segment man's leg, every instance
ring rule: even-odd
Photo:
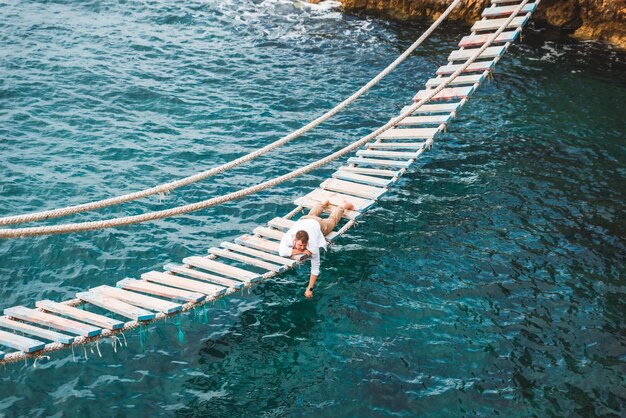
[[[325,236],[334,230],[334,229],[339,222],[342,217],[345,210],[343,207],[334,207],[329,217],[325,219],[322,219],[319,221],[322,233]]]
[[[328,202],[324,202],[322,203],[318,203],[313,206],[310,210],[308,214],[302,217],[302,219],[320,219],[319,216],[323,211],[325,207],[330,203]]]

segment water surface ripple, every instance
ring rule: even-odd
[[[625,226],[623,204],[626,193],[623,101],[626,97],[626,57],[606,45],[545,38],[540,27],[530,26],[522,44],[514,46],[499,65],[495,79],[481,88],[429,154],[326,256],[318,290],[312,302],[302,298],[308,268],[302,268],[227,301],[127,335],[128,347],[115,352],[109,343],[101,346],[102,358],[88,350],[53,354],[51,359],[8,366],[0,374],[0,416],[437,416],[626,416]],[[0,3],[0,216],[71,205],[136,190],[213,167],[278,138],[344,99],[389,63],[427,27],[429,22],[399,23],[342,14],[332,9],[289,0],[211,1],[7,1]],[[290,200],[315,186],[336,164],[242,201],[159,222],[97,232],[0,242],[0,297],[2,308],[46,298],[61,300],[97,284],[110,284],[207,249],[291,209]],[[229,173],[162,196],[71,218],[72,222],[138,213],[198,201],[282,174],[344,145],[382,124],[408,102],[469,28],[449,23],[374,91],[321,128],[275,152]]]

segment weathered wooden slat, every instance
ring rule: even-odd
[[[275,218],[268,222],[268,226],[278,229],[284,230],[285,231],[290,229],[295,223],[293,220],[280,217],[275,217]]]
[[[101,294],[89,292],[79,292],[76,296],[80,299],[86,302],[122,316],[139,321],[147,321],[155,318],[156,314],[154,313],[110,297]]]
[[[153,311],[160,312],[167,314],[171,314],[182,310],[182,306],[179,304],[153,297],[118,288],[103,285],[91,289],[90,291],[94,293],[99,293],[119,300],[138,307]]]
[[[25,323],[12,320],[5,317],[0,317],[0,327],[6,328],[50,341],[57,342],[64,344],[71,344],[75,339],[75,337],[50,330],[38,327]]]
[[[439,128],[418,128],[398,129],[390,129],[384,132],[377,137],[378,138],[383,140],[388,139],[431,139],[439,132]],[[447,89],[444,89],[443,93]]]
[[[411,116],[407,117],[400,122],[399,122],[397,126],[404,126],[425,125],[429,124],[434,125],[448,124],[452,119],[452,115],[448,113],[448,114],[437,115],[423,116]],[[440,79],[431,79],[434,80],[442,80]],[[461,76],[458,78],[465,77],[466,76]]]
[[[474,32],[497,30],[509,19],[507,18],[500,19],[494,19],[482,20],[478,21],[472,26],[471,30]],[[507,25],[506,29],[513,28],[517,28],[525,25],[528,20],[530,15],[516,17]]]
[[[416,152],[422,148],[426,144],[423,142],[395,142],[381,141],[379,142],[375,142],[367,144],[368,149],[410,149]]]
[[[432,100],[449,100],[462,98],[466,98],[470,96],[474,90],[474,86],[467,86],[463,87],[445,88],[433,97]],[[417,102],[425,98],[432,93],[432,90],[421,90],[414,96],[413,100]],[[396,137],[399,138],[407,138],[406,136],[404,137]],[[409,129],[402,129],[405,130],[411,130]]]
[[[25,337],[20,336],[15,334],[3,331],[0,331],[0,345],[12,348],[16,350],[25,352],[29,353],[41,350],[45,347],[45,343],[40,341]]]
[[[471,35],[463,37],[459,43],[459,47],[476,47],[481,46],[485,43],[491,38],[492,34],[482,34],[478,35]],[[518,30],[514,30],[501,33],[494,42],[499,43],[514,42],[519,35],[520,31]]]
[[[341,170],[339,170],[332,174],[333,178],[336,178],[363,184],[376,186],[383,187],[388,187],[393,183],[393,179],[382,178],[359,174]]]
[[[186,278],[163,272],[151,271],[141,275],[141,279],[151,282],[187,290],[189,291],[202,293],[210,297],[218,296],[226,293],[227,288],[222,287],[215,284]]]
[[[217,273],[232,278],[246,282],[254,282],[262,279],[261,275],[256,273],[252,272],[236,267],[203,257],[192,256],[183,259],[183,262],[192,266]]]
[[[459,76],[452,81],[451,85],[465,85],[467,84],[472,85],[476,83],[481,83],[486,75],[482,74],[476,74],[474,75]],[[449,77],[444,77],[440,78],[432,78],[427,81],[426,86],[430,88],[435,88],[442,84],[446,83],[449,79]]]
[[[117,282],[117,287],[134,292],[140,292],[148,294],[167,298],[186,303],[188,302],[197,303],[201,302],[206,298],[205,294],[153,283],[146,281],[127,278]]]
[[[217,256],[239,261],[243,263],[249,264],[269,271],[273,271],[279,273],[285,270],[287,268],[283,265],[278,265],[274,264],[255,258],[247,256],[228,250],[213,247],[208,250],[209,254],[212,254]]]
[[[468,49],[458,50],[451,52],[448,58],[448,61],[458,61],[460,60],[465,61],[473,56],[480,48],[474,49]],[[498,57],[502,55],[506,50],[506,46],[495,46],[486,48],[480,55],[478,59],[485,59]]]
[[[27,308],[22,306],[17,306],[5,309],[4,314],[10,317],[26,321],[35,323],[59,330],[86,337],[92,337],[101,334],[102,330],[103,329],[86,324],[54,315]]]
[[[86,323],[94,325],[101,328],[112,330],[121,329],[124,325],[124,323],[115,319],[100,315],[74,307],[48,300],[44,300],[36,302],[36,306],[47,311],[65,316]]]
[[[319,185],[322,189],[341,193],[352,196],[355,196],[367,199],[376,200],[388,190],[385,188],[377,187],[369,185],[361,184],[334,178],[326,180]],[[365,150],[361,152],[369,152]]]
[[[229,288],[241,289],[246,284],[239,281],[226,278],[207,273],[206,272],[173,263],[169,263],[164,266],[165,270],[190,278],[196,279],[220,285]]]
[[[376,159],[366,158],[352,157],[348,159],[348,163],[351,164],[370,166],[383,167],[388,167],[409,168],[413,163],[409,161],[400,161],[392,160]]]
[[[317,202],[322,202],[329,201],[331,205],[337,206],[341,206],[345,200],[354,205],[355,209],[354,211],[347,210],[343,213],[352,216],[352,212],[361,212],[376,204],[374,200],[356,197],[320,189],[315,189],[305,196]],[[330,213],[332,208],[329,207],[323,212]]]
[[[471,64],[463,71],[464,73],[473,72],[483,72],[487,70],[492,70],[495,63],[493,59],[492,61],[483,61],[475,62]],[[465,64],[450,64],[439,67],[436,72],[437,75],[449,75],[454,73]]]
[[[397,177],[401,171],[370,168],[357,167],[341,166],[338,170],[352,173],[361,174],[372,176],[389,177]]]
[[[457,102],[455,103],[445,103],[429,104],[425,104],[412,113],[414,114],[429,114],[450,113],[458,111],[461,106],[461,102]],[[403,113],[405,111],[409,108],[406,105],[402,110]]]
[[[291,267],[297,263],[297,261],[292,259],[288,258],[281,257],[277,255],[278,251],[279,250],[267,252],[267,249],[258,250],[257,247],[247,246],[237,244],[229,242],[223,242],[219,245],[229,250],[235,251],[239,253],[247,254],[267,261],[280,264],[289,267]],[[258,237],[249,236],[253,238],[257,238]],[[249,238],[245,238],[245,240],[249,240]]]
[[[374,150],[360,150],[355,154],[360,157],[373,158],[378,158],[401,159],[406,160],[415,159],[422,153],[418,151],[408,152],[396,151]]]
[[[280,241],[284,235],[284,232],[279,231],[277,230],[259,226],[260,227],[256,227],[253,231],[253,234],[269,239],[272,239]]]
[[[520,6],[516,5],[509,5],[507,6],[493,6],[485,8],[482,13],[482,17],[492,17],[509,16]],[[527,3],[522,9],[519,13],[520,15],[524,13],[531,13],[535,11],[538,3]]]

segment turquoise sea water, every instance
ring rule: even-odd
[[[625,168],[626,55],[603,44],[551,38],[542,27],[530,25],[521,44],[514,45],[498,66],[495,79],[481,88],[450,127],[408,175],[323,259],[323,272],[313,301],[302,298],[308,266],[208,307],[206,320],[200,311],[127,334],[128,348],[100,345],[101,353],[63,351],[38,361],[10,365],[0,371],[0,416],[348,416],[625,416],[626,408]],[[428,22],[400,23],[349,15],[295,1],[36,1],[0,2],[0,216],[75,204],[136,190],[215,166],[271,141],[310,120],[352,93],[390,62],[428,26]],[[195,254],[291,210],[291,199],[307,192],[333,171],[334,165],[242,201],[159,222],[82,234],[0,241],[0,300],[3,308],[47,298],[60,301],[97,284],[111,284]],[[317,159],[371,131],[400,110],[446,58],[468,26],[448,24],[368,96],[313,133],[230,173],[162,196],[69,219],[76,221],[139,213],[197,201],[270,178]]]

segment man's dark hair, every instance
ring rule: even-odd
[[[307,244],[309,240],[309,236],[307,232],[303,230],[301,230],[297,232],[294,239],[302,241],[302,243]]]

